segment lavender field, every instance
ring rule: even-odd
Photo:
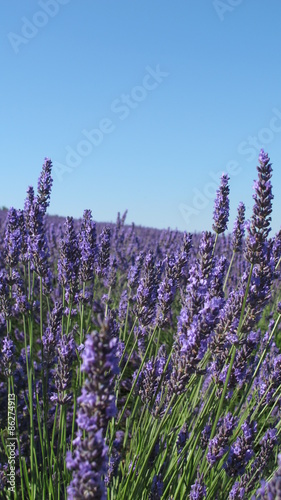
[[[11,208],[0,212],[0,495],[4,499],[165,499],[175,500],[228,499],[281,499],[281,422],[281,356],[279,348],[279,324],[281,316],[280,269],[281,251],[281,230],[275,236],[270,233],[272,205],[271,164],[267,153],[260,151],[254,188],[254,205],[251,219],[246,221],[243,199],[237,208],[237,217],[233,228],[228,227],[230,180],[224,173],[214,202],[212,231],[192,234],[126,225],[126,214],[117,216],[116,224],[95,223],[91,210],[85,210],[82,219],[53,217],[46,214],[52,190],[52,161],[46,158],[38,181],[37,192],[29,186],[23,209]]]

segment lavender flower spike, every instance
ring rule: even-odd
[[[12,207],[8,212],[7,217],[5,235],[4,246],[5,260],[7,264],[11,267],[15,267],[18,263],[21,249],[21,234],[19,226],[19,219],[18,212]]]
[[[207,495],[207,490],[205,485],[203,481],[203,475],[200,475],[198,472],[198,476],[195,482],[191,487],[190,494],[189,496],[190,500],[203,500]]]
[[[262,149],[259,156],[259,161],[260,165],[257,167],[259,180],[254,182],[254,188],[255,192],[253,196],[255,202],[251,222],[248,227],[248,234],[246,242],[246,249],[245,256],[248,261],[253,264],[257,263],[263,260],[264,246],[270,230],[270,223],[271,219],[270,215],[272,211],[272,200],[273,198],[271,181],[272,167],[268,156]]]
[[[38,190],[37,202],[44,214],[49,206],[50,201],[51,189],[53,181],[52,176],[51,178],[52,163],[49,158],[45,158],[41,173],[38,181],[37,192]]]
[[[245,214],[245,206],[243,202],[240,202],[238,206],[237,214],[237,218],[235,220],[233,228],[232,238],[232,242],[233,252],[238,252],[241,250],[242,246],[242,241],[244,236],[245,228],[244,230]]]
[[[274,277],[274,270],[275,260],[272,251],[272,241],[268,239],[270,228],[273,195],[271,181],[272,169],[268,155],[262,150],[259,157],[258,178],[254,185],[254,193],[253,197],[255,201],[251,221],[247,223],[248,234],[246,240],[245,258],[253,267],[252,283],[250,289],[250,300],[256,310],[256,314],[260,314],[265,303],[269,301],[272,293],[271,289],[272,281]]]
[[[108,449],[105,439],[108,422],[116,412],[115,398],[114,394],[115,376],[119,371],[116,352],[118,340],[112,333],[115,329],[111,319],[109,317],[104,320],[100,332],[94,331],[87,338],[82,356],[83,362],[81,369],[85,372],[87,377],[84,384],[81,395],[78,399],[79,408],[77,416],[78,433],[77,438],[73,441],[74,447],[74,456],[69,452],[66,457],[67,467],[73,471],[73,477],[68,489],[68,500],[76,499],[101,500],[106,500],[106,492],[104,480],[107,471],[108,459],[107,453]],[[86,436],[83,440],[83,430]]]
[[[219,188],[217,191],[217,195],[215,201],[213,219],[214,220],[213,229],[217,234],[223,233],[227,228],[228,221],[229,217],[229,186],[228,184],[229,178],[228,174],[222,174],[221,179],[221,183]]]

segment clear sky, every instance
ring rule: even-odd
[[[274,233],[281,228],[281,199],[280,193],[281,175],[281,0],[176,0],[37,0],[7,0],[1,3],[1,75],[0,79],[1,119],[1,163],[0,206],[22,208],[27,187],[36,184],[45,156],[52,159],[54,167],[54,182],[49,214],[81,216],[88,207],[97,221],[115,221],[117,212],[128,210],[127,222],[147,226],[194,231],[211,230],[214,195],[221,172],[230,172],[230,230],[240,201],[244,201],[247,208],[246,218],[251,216],[253,184],[260,147],[268,152],[273,164],[273,185],[274,195],[272,225]]]

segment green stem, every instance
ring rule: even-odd
[[[121,415],[118,421],[117,425],[119,425],[120,421],[121,421],[129,401],[131,396],[133,392],[138,379],[140,373],[142,369],[147,355],[150,349],[150,347],[154,339],[157,329],[157,327],[156,327],[153,332],[149,341],[145,354],[138,370],[137,374],[133,383],[129,394],[124,405]]]
[[[225,291],[225,290],[229,276],[231,268],[232,268],[233,260],[234,260],[235,252],[233,252],[232,255],[230,263],[228,269],[224,283],[223,287],[223,291]]]
[[[215,235],[215,239],[213,248],[212,252],[212,256],[213,258],[214,254],[218,238],[218,233],[214,233],[217,235]]]

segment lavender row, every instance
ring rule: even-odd
[[[269,238],[272,207],[271,165],[268,155],[262,150],[259,157],[258,178],[254,186],[254,207],[251,219],[245,222],[245,204],[239,203],[232,233],[226,234],[229,216],[229,177],[223,174],[214,205],[213,230],[195,234],[144,228],[126,224],[126,212],[113,224],[94,223],[90,209],[85,211],[81,220],[47,216],[52,185],[51,160],[45,159],[36,192],[29,186],[23,210],[11,209],[0,212],[0,412],[1,430],[0,453],[0,486],[7,498],[35,498],[39,494],[49,498],[92,499],[128,498],[207,499],[269,498],[279,487],[277,457],[280,445],[280,406],[281,354],[276,344],[281,313],[280,274],[281,232]],[[17,443],[13,465],[9,459],[9,400],[15,396],[15,436]],[[11,465],[15,467],[11,480]]]

